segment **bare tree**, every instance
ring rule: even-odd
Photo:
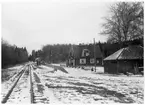
[[[103,31],[100,33],[103,35],[108,35],[108,42],[118,42],[120,43],[124,41],[132,40],[138,38],[143,37],[143,32],[144,28],[143,23],[144,22],[143,15],[144,17],[143,10],[144,12],[143,3],[141,2],[119,2],[117,3],[116,3],[110,7],[110,17],[104,17],[105,21],[102,25],[103,27]]]

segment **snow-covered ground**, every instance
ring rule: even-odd
[[[30,81],[29,76],[29,72],[28,67],[27,67],[24,73],[18,82],[16,86],[12,92],[7,102],[7,104],[15,104],[26,103],[30,103],[30,87],[29,82],[30,84],[29,79]]]
[[[103,67],[97,67],[97,72],[92,72],[89,67],[84,69],[78,68],[74,68],[64,67],[64,69],[57,70],[53,68],[47,66],[41,65],[32,71],[33,78],[32,78],[34,90],[35,102],[37,103],[58,104],[100,104],[105,103],[103,104],[126,103],[134,103],[143,104],[144,102],[144,77],[140,75],[131,75],[133,76],[120,75],[104,74],[103,71]],[[18,85],[11,97],[9,97],[13,99],[8,101],[8,103],[30,103],[29,89],[30,87],[29,81],[29,77],[25,79],[25,76],[22,76],[22,78],[20,81],[20,85]],[[2,91],[1,95],[4,96],[12,85],[13,83],[16,79],[16,74],[21,70],[23,66],[22,65],[6,69],[10,72],[3,72],[6,73],[10,76],[9,79],[2,82]],[[25,96],[24,93],[28,93]],[[54,66],[58,66],[60,65],[56,65]],[[14,99],[18,99],[17,100],[13,100]]]
[[[11,78],[20,71],[23,67],[23,65],[18,65],[16,66],[10,67],[6,69],[2,69],[1,74],[2,72],[2,82],[4,82],[10,79]]]
[[[29,100],[28,95],[27,97],[29,90],[28,86],[29,88],[28,82],[29,84],[28,77],[28,72],[27,72],[28,70],[22,75],[22,76],[14,89],[11,94],[8,101],[7,100],[8,105],[9,103],[13,103],[17,104],[15,103],[31,102],[26,100]],[[8,74],[7,75],[9,76],[5,77],[5,76],[1,78],[5,80],[3,82],[2,80],[1,89],[1,95],[2,101],[6,95],[13,85],[14,85],[18,78],[20,73],[23,69],[28,69],[28,67],[27,68],[23,65],[18,65],[20,66],[16,66],[8,68],[2,71],[2,75]],[[10,79],[5,79],[8,78]]]
[[[69,73],[65,73],[60,70],[54,71],[54,69],[46,66],[41,65],[35,70],[34,71],[39,79],[40,79],[40,83],[43,87],[43,93],[48,93],[46,97],[46,94],[44,99],[50,100],[49,101],[49,103],[63,103],[67,104],[71,103],[76,104],[99,104],[103,103],[107,104],[116,103],[138,103],[143,104],[144,102],[144,79],[141,75],[135,76],[118,75],[104,74],[103,73],[103,68],[101,67],[97,68],[98,73],[92,72],[89,70],[85,70],[78,68],[72,68],[64,67],[64,69]]]
[[[4,97],[7,93],[11,87],[14,82],[15,82],[18,77],[18,75],[17,74],[22,70],[24,66],[22,65],[17,65],[19,66],[10,67],[6,69],[2,69],[1,74],[2,74],[1,89],[1,95],[3,99]]]

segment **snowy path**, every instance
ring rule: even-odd
[[[69,104],[70,103],[74,103],[87,104],[92,103],[90,104],[103,103],[107,104],[114,103],[143,103],[144,91],[144,81],[143,77],[139,76],[134,76],[128,77],[124,75],[118,76],[112,76],[108,74],[97,74],[90,71],[86,71],[81,69],[73,68],[67,68],[66,66],[65,70],[67,70],[68,74],[61,72],[63,71],[56,70],[58,71],[53,71],[53,69],[49,67],[43,66],[41,66],[34,71],[41,77],[41,81],[45,87],[45,89],[47,85],[49,92],[52,94],[48,96],[50,100],[56,98],[57,102]]]

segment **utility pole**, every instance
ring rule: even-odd
[[[51,65],[52,62],[52,52],[50,48],[50,58],[49,59]]]
[[[94,39],[94,61],[95,71],[96,73],[96,48],[95,37]]]

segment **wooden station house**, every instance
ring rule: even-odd
[[[96,66],[102,66],[103,64],[103,54],[102,52],[99,44],[96,44],[95,46],[92,44],[88,44],[90,45],[84,45],[72,46],[70,50],[69,57],[67,65],[70,66],[76,67],[79,66],[94,66],[96,61]]]

